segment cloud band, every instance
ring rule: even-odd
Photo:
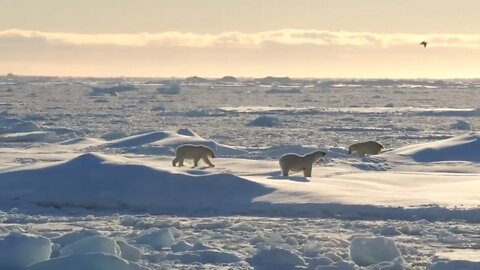
[[[186,47],[236,47],[257,48],[269,44],[298,45],[339,46],[372,46],[387,47],[409,45],[417,45],[420,41],[427,40],[430,46],[439,47],[480,48],[480,35],[472,34],[419,34],[397,33],[389,34],[365,32],[329,31],[317,30],[285,29],[253,33],[229,32],[214,34],[203,34],[184,32],[174,32],[123,34],[93,34],[48,32],[12,29],[0,31],[0,39],[19,39],[29,41],[37,40],[53,44],[81,46],[102,46],[106,45],[132,47],[157,46]]]

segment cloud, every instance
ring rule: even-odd
[[[365,32],[330,31],[317,30],[285,29],[253,33],[231,32],[226,32],[215,34],[203,34],[184,32],[175,32],[120,34],[92,34],[49,32],[12,29],[0,31],[0,40],[17,39],[29,41],[37,40],[52,44],[83,46],[101,46],[108,45],[128,47],[160,46],[179,47],[193,47],[200,48],[223,47],[258,48],[270,44],[299,45],[338,46],[362,46],[385,47],[408,45],[416,45],[421,41],[425,40],[429,42],[429,46],[438,47],[480,48],[480,35],[472,34],[419,34],[397,33],[389,34]]]

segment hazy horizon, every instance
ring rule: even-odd
[[[394,79],[409,78],[480,78],[478,63],[480,56],[480,17],[475,14],[480,8],[480,2],[472,0],[457,1],[447,0],[404,1],[396,3],[379,0],[354,1],[350,0],[255,1],[251,0],[235,1],[208,0],[200,2],[188,1],[118,0],[92,1],[29,0],[23,1],[0,0],[0,74],[12,73],[25,75],[87,77],[186,77],[196,75],[202,77],[221,77],[227,74],[237,77],[285,76],[299,78],[390,78]],[[428,42],[426,49],[418,43],[424,40]]]
[[[76,79],[74,78],[83,79],[91,78],[100,79],[118,79],[122,78],[127,79],[153,79],[168,80],[172,79],[179,80],[195,77],[211,80],[217,80],[227,76],[232,76],[239,80],[254,80],[268,77],[281,78],[287,77],[293,80],[314,80],[353,81],[357,80],[361,81],[376,80],[410,80],[419,81],[442,80],[449,81],[462,80],[473,81],[480,80],[480,77],[437,77],[439,78],[431,77],[423,77],[425,78],[417,77],[296,77],[285,75],[273,76],[275,75],[255,76],[236,76],[231,74],[220,76],[202,76],[198,75],[180,76],[124,76],[120,75],[116,76],[94,76],[64,75],[50,75],[28,74],[15,74],[10,72],[5,74],[0,74],[0,77],[7,77],[11,74],[16,77],[25,78],[69,78]]]

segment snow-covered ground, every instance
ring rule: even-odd
[[[195,83],[140,79],[20,78],[0,78],[0,269],[286,269],[480,269],[480,161],[480,83],[476,81],[295,81],[288,85],[265,85],[253,80],[229,84],[213,81]],[[314,166],[312,178],[305,178],[300,174],[281,177],[277,159],[284,153],[304,154],[319,149],[327,152],[326,158]],[[185,143],[205,145],[215,150],[214,167],[198,166],[172,167],[174,148]],[[381,155],[362,158],[347,153],[347,145],[364,140],[377,140],[387,147]],[[165,91],[170,85],[175,85],[175,91]]]

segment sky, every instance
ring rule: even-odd
[[[249,0],[52,0],[0,0],[0,74],[11,73],[25,75],[86,76],[185,77],[189,76],[218,77],[229,75],[240,77],[280,76],[318,78],[480,78],[480,15],[480,0]],[[429,42],[426,49],[419,45],[422,40]]]

